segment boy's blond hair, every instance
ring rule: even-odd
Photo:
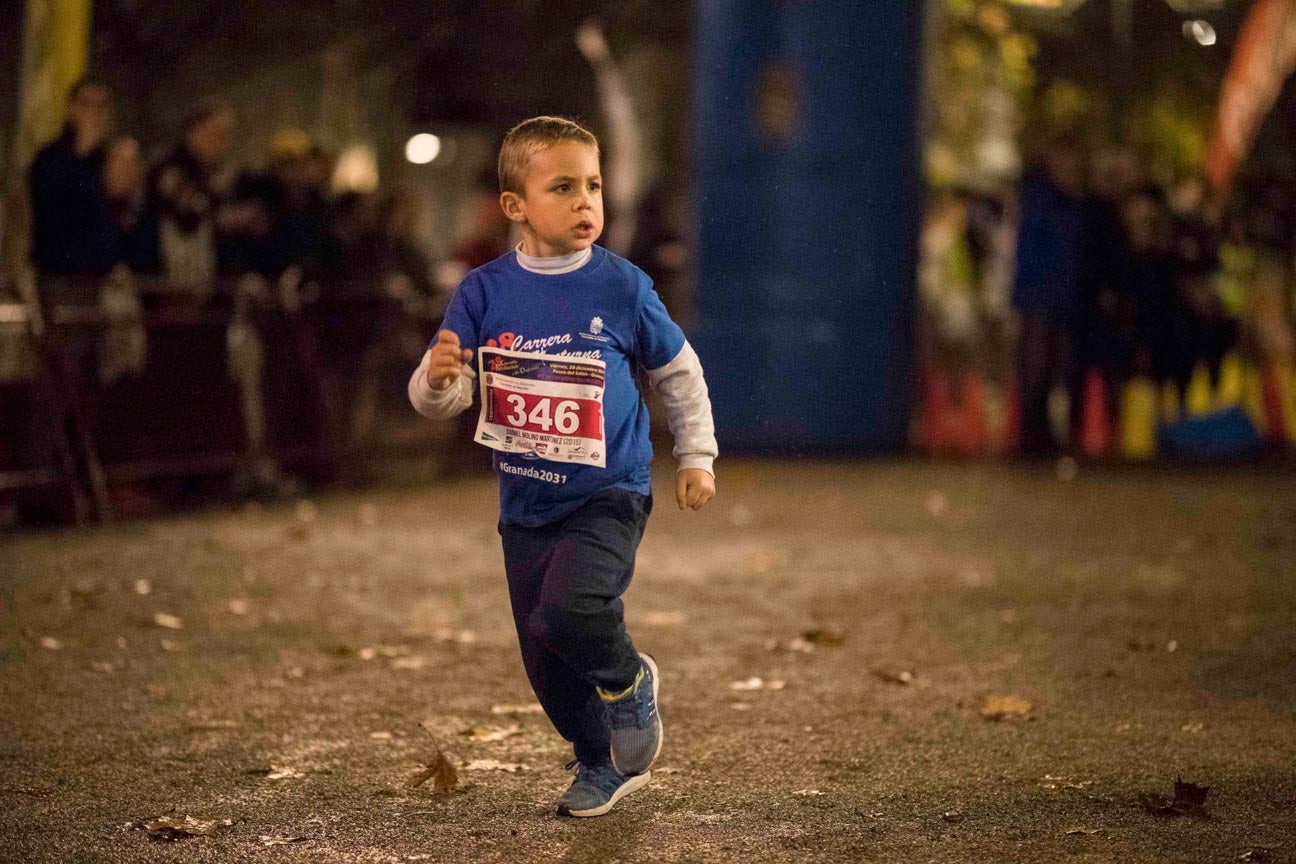
[[[598,148],[598,142],[593,134],[572,120],[554,116],[538,116],[519,123],[508,132],[500,149],[497,167],[500,191],[522,194],[527,171],[532,156],[545,149],[565,141],[575,141]]]

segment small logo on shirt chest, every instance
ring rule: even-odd
[[[603,318],[596,316],[591,319],[588,330],[580,333],[581,337],[588,340],[606,343],[611,341],[610,337],[602,335],[604,327]]]

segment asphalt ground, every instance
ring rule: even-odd
[[[96,529],[3,535],[0,549],[0,862],[327,862],[602,861],[1157,862],[1296,861],[1296,489],[1291,472],[1120,470],[1060,479],[1051,466],[721,461],[718,498],[701,515],[676,511],[665,474],[626,605],[632,636],[660,660],[666,746],[651,783],[601,819],[567,820],[553,814],[569,750],[533,705],[508,617],[491,479],[395,484],[272,505],[248,505]],[[215,821],[207,835],[167,841],[138,825],[165,816]],[[458,772],[452,791],[408,783],[440,750]]]

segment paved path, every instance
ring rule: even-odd
[[[726,463],[717,502],[703,514],[679,514],[662,491],[627,602],[632,634],[661,660],[667,745],[653,783],[601,820],[565,821],[552,815],[568,750],[533,706],[510,630],[489,480],[328,496],[311,503],[213,512],[99,530],[4,537],[0,557],[0,862],[785,861],[1108,862],[1296,861],[1296,488],[1290,475],[1124,472],[1060,481],[1048,470],[893,463]],[[233,822],[202,838],[163,842],[125,824],[167,814]],[[460,786],[448,796],[404,784],[434,753],[434,738],[458,767]],[[1208,788],[1204,814],[1157,815],[1155,796],[1171,799],[1177,777]]]

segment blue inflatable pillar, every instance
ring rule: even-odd
[[[696,0],[694,123],[698,226],[695,342],[707,370],[722,450],[761,453],[875,453],[901,450],[906,444],[912,389],[915,269],[921,197],[919,129],[923,4],[914,0]]]

